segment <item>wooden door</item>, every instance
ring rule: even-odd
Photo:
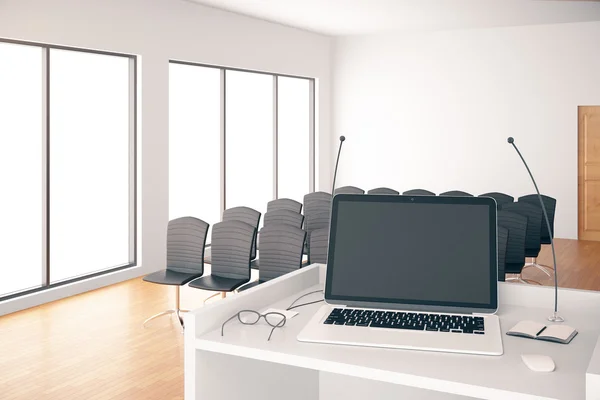
[[[579,106],[578,111],[578,217],[579,222],[578,236],[580,240],[587,240],[600,241],[600,106]]]

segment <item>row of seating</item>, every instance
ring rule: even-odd
[[[516,274],[517,276],[507,280],[515,280],[528,283],[540,283],[533,280],[523,279],[521,274],[524,267],[533,266],[550,276],[549,267],[538,264],[536,260],[543,244],[550,244],[553,236],[555,212],[556,208],[556,199],[545,195],[541,196],[548,214],[551,230],[550,232],[543,218],[543,213],[538,196],[534,194],[519,197],[515,203],[513,196],[498,192],[491,192],[478,195],[482,197],[490,197],[495,199],[498,209],[498,268],[499,280],[504,281],[506,274]],[[344,186],[335,190],[335,194],[365,194],[364,190],[354,186]],[[368,194],[382,194],[399,195],[398,191],[389,188],[381,187],[367,191]],[[433,192],[423,189],[413,189],[401,193],[405,195],[413,195],[436,196]],[[440,193],[440,196],[473,196],[472,194],[457,190]],[[533,258],[533,263],[526,264],[526,258]]]
[[[145,276],[144,281],[177,286],[176,307],[148,318],[143,324],[161,315],[175,313],[183,326],[179,301],[179,287],[189,283],[190,287],[218,292],[215,295],[251,287],[302,267],[303,254],[308,254],[308,263],[326,263],[332,198],[331,194],[324,192],[313,192],[304,196],[304,205],[292,199],[277,199],[268,203],[263,227],[257,236],[261,213],[248,207],[236,207],[223,211],[223,221],[215,224],[213,228],[209,255],[205,254],[207,236],[209,224],[195,217],[182,217],[169,222],[167,234],[167,269]],[[506,273],[518,275],[509,279],[530,283],[539,283],[523,279],[521,274],[528,256],[535,260],[532,264],[548,274],[544,267],[535,262],[542,244],[550,244],[553,228],[556,200],[547,196],[541,196],[548,211],[551,227],[550,232],[542,220],[542,212],[537,195],[522,196],[515,203],[513,196],[495,192],[480,195],[495,198],[498,205],[498,262],[499,280],[504,281]],[[348,186],[337,189],[334,193],[364,193],[361,188]],[[376,188],[368,194],[398,194],[398,192],[388,188]],[[422,189],[415,189],[402,193],[406,195],[436,195]],[[251,267],[259,269],[259,280],[249,284]],[[449,196],[472,196],[469,192],[451,191],[439,194]],[[204,276],[204,262],[212,264],[211,274]],[[260,259],[256,259],[258,246]]]
[[[202,220],[191,216],[179,218],[169,221],[167,232],[167,269],[145,276],[144,281],[160,284],[176,286],[176,301],[175,308],[157,314],[147,319],[144,324],[162,315],[176,314],[183,328],[182,313],[188,311],[180,309],[180,287],[189,283],[189,287],[212,291],[217,295],[236,290],[244,290],[300,268],[306,247],[319,248],[319,244],[327,243],[327,238],[312,246],[306,246],[307,234],[302,228],[305,218],[301,213],[303,204],[290,199],[278,199],[268,203],[263,226],[257,236],[257,231],[260,221],[261,213],[249,207],[236,207],[225,210],[222,221],[213,225],[210,247],[206,246],[209,224]],[[259,270],[259,276],[257,281],[250,283],[250,273],[251,265]],[[204,263],[211,263],[211,273],[204,276]],[[308,262],[324,262],[321,254],[318,261]],[[256,260],[257,246],[260,258]],[[330,207],[331,195],[327,194]],[[330,210],[325,216],[328,222]],[[320,235],[314,235],[312,239],[318,239]],[[320,251],[326,256],[326,248]],[[309,205],[311,196],[307,194]]]

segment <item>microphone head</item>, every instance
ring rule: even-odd
[[[345,141],[345,136],[340,136],[339,141],[340,139],[340,143],[341,142]]]
[[[512,137],[508,137],[507,141],[510,145],[511,144],[514,142],[514,138]]]

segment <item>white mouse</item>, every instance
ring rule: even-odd
[[[553,372],[555,369],[555,364],[552,358],[548,356],[544,355],[534,354],[522,354],[521,357],[526,366],[531,370],[537,372]]]

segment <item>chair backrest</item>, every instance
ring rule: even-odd
[[[285,209],[279,209],[277,210],[267,211],[264,217],[264,221],[263,225],[266,227],[268,226],[281,224],[290,225],[297,228],[301,229],[305,217],[297,212]]]
[[[498,209],[500,209],[502,205],[508,203],[512,203],[514,200],[513,196],[498,192],[488,192],[490,193],[485,193],[478,196],[479,197],[490,197],[494,199],[496,201]]]
[[[399,195],[399,192],[393,189],[392,189],[385,187],[380,187],[378,188],[372,189],[367,192],[369,194],[384,194],[395,195]]]
[[[167,231],[167,269],[179,272],[203,274],[204,270],[204,251],[209,224],[195,217],[182,217],[169,221]]]
[[[545,195],[541,195],[544,204],[547,212],[550,225],[551,229],[551,232],[549,232],[542,213],[542,221],[541,236],[543,244],[550,244],[550,239],[552,235],[553,238],[554,225],[556,206],[557,201],[553,198]],[[537,194],[532,194],[520,197],[519,196],[518,202],[525,202],[537,205],[541,207]]]
[[[282,209],[287,210],[293,211],[297,213],[301,213],[303,204],[293,199],[285,198],[281,198],[277,199],[271,201],[267,203],[267,213],[271,211]]]
[[[498,226],[497,231],[497,246],[498,258],[497,256],[498,264],[498,281],[505,281],[505,265],[507,244],[509,235],[509,230],[502,226]]]
[[[331,194],[324,192],[314,192],[304,196],[304,217],[305,215],[304,226],[306,231],[310,232],[316,229],[324,228],[328,228],[331,214],[332,200]]]
[[[251,250],[256,237],[256,228],[253,226],[244,222],[235,220],[230,220],[217,223],[213,225],[211,240],[211,275],[236,279],[250,279],[250,272]]]
[[[362,189],[357,187],[351,186],[344,186],[338,188],[334,190],[334,195],[339,194],[363,194],[366,192]]]
[[[306,232],[299,228],[288,225],[282,225],[273,224],[262,228],[259,233],[260,249],[259,281],[266,281],[273,279],[300,268],[302,264],[303,249],[306,238]]]
[[[439,196],[445,196],[464,197],[473,197],[473,195],[469,193],[463,191],[457,190],[454,190],[445,192],[439,194]]]
[[[519,273],[525,263],[525,244],[527,221],[527,217],[510,211],[500,210],[497,214],[497,220],[498,226],[508,229],[508,236],[505,261],[505,265],[507,264],[520,265],[519,271],[512,273]]]
[[[435,196],[435,193],[432,192],[427,190],[421,189],[413,189],[411,190],[410,190],[403,192],[403,195],[412,195],[431,196]]]
[[[310,233],[309,241],[310,243],[308,256],[308,260],[310,264],[315,263],[327,264],[327,258],[329,239],[329,228],[323,228],[315,230]]]
[[[239,221],[244,222],[252,226],[257,230],[260,222],[261,213],[251,208],[243,206],[239,206],[228,209],[223,212],[223,221]],[[254,259],[256,258],[256,238],[253,244],[251,257]]]
[[[533,204],[524,202],[515,202],[513,203],[507,203],[502,206],[501,210],[510,211],[527,217],[527,223],[525,243],[525,253],[526,257],[537,257],[541,247],[542,208],[539,204],[537,206]]]

